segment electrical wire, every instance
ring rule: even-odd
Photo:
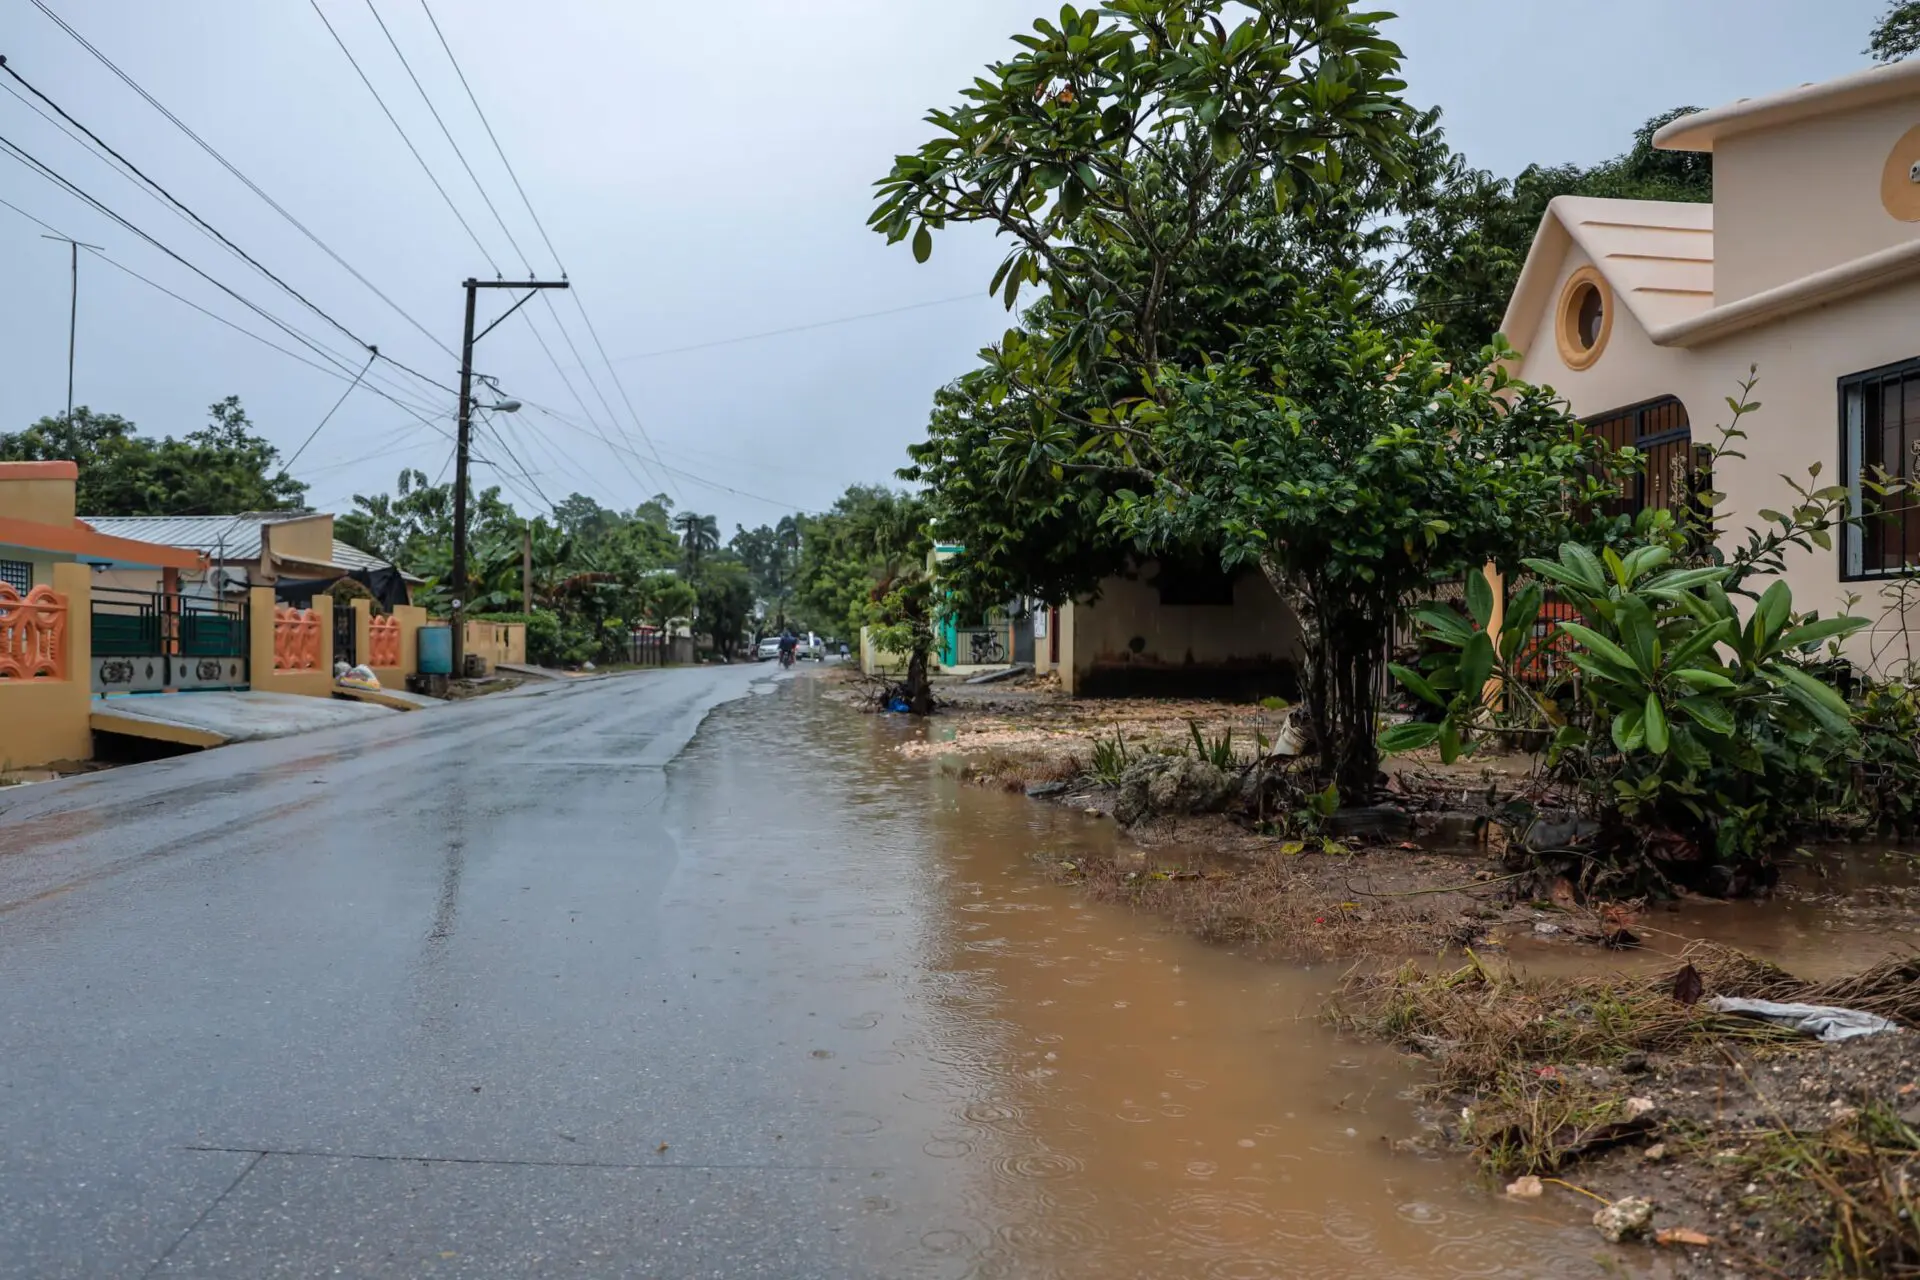
[[[540,233],[564,280],[569,278],[558,253],[532,205],[530,199],[506,155],[502,146],[459,63],[426,1],[422,0],[422,6],[456,74],[487,134],[529,214]],[[665,468],[654,442],[634,408],[632,400],[617,372],[608,358],[605,347],[585,307],[577,286],[569,290],[605,367],[608,375],[614,383],[635,429],[653,456],[653,460],[664,472]],[[556,325],[560,330],[575,358],[577,364],[587,375],[590,385],[606,410],[609,419],[616,431],[625,436],[626,432],[620,425],[618,415],[607,400],[592,373],[581,358],[566,327],[560,320],[557,308],[549,297],[543,300]],[[491,200],[469,164],[467,171],[503,230],[517,253],[521,254],[524,265],[526,258]],[[455,153],[461,158],[462,164],[466,165],[465,157],[453,140],[452,136],[438,112],[434,110],[429,98],[428,104],[441,128],[447,135],[449,143],[454,146]],[[669,473],[666,481],[668,489],[673,489],[677,492]],[[428,97],[415,76],[414,81],[424,98]],[[564,379],[565,373],[559,369],[556,362],[556,370]],[[373,0],[367,0],[369,7],[373,7]],[[531,265],[527,264],[528,272],[532,273]],[[399,53],[397,43],[394,50]],[[385,31],[385,25],[383,21],[381,26]],[[403,54],[402,61],[405,66],[405,59]],[[584,402],[580,403],[584,412]],[[640,459],[645,467],[645,459]],[[411,67],[408,74],[412,76]],[[392,38],[389,32],[390,43]]]
[[[81,131],[91,141],[242,260],[363,349],[426,381],[432,380],[389,357],[382,356],[376,344],[367,341],[319,306],[221,232],[74,117],[1,58],[0,68],[65,121]]]
[[[280,469],[287,473],[313,442],[364,378],[367,370],[372,366],[375,356],[370,355],[366,364],[332,407],[294,453]]]
[[[532,473],[514,451],[494,420],[495,415],[488,413],[481,418],[482,423],[507,456],[518,469],[519,474],[525,479],[548,509],[552,510],[554,505],[540,488]]]
[[[499,267],[452,200],[450,196],[370,80],[344,41],[328,19],[316,0],[308,1],[369,92],[373,97],[427,177],[495,274],[496,278],[503,278]]]
[[[444,51],[511,180],[549,252],[565,279],[566,271],[555,246],[538,216],[503,148],[436,19],[426,1],[421,0],[422,6]]]
[[[533,268],[452,134],[372,0],[366,0],[367,6],[388,42],[477,191],[527,272],[529,279],[535,275]]]
[[[628,363],[705,350],[832,327],[977,299],[983,295],[971,293],[950,297],[742,335],[629,355],[615,358],[614,363]]]
[[[670,467],[663,463],[662,468],[706,489],[724,492],[798,514],[805,514],[809,509],[803,506],[728,486],[683,469]],[[558,423],[572,430],[586,434],[586,429],[550,408],[519,397],[522,403]]]
[[[83,36],[43,0],[31,0],[35,7],[233,176],[336,263],[448,356],[458,358],[452,348],[377,286],[180,118],[157,99],[110,58]]]

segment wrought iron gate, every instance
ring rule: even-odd
[[[205,599],[158,592],[96,586],[92,590],[91,629],[91,687],[95,694],[243,688],[248,685],[249,607],[245,602]]]

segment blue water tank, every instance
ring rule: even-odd
[[[451,629],[446,625],[434,626],[429,625],[421,628],[418,633],[418,667],[421,674],[438,675],[452,675]]]

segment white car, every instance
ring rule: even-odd
[[[780,637],[776,635],[764,638],[758,642],[755,655],[757,661],[763,661],[777,659],[779,655]]]

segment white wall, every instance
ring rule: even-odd
[[[1258,572],[1245,572],[1235,579],[1232,606],[1163,606],[1158,589],[1151,584],[1157,566],[1147,565],[1135,579],[1112,578],[1103,583],[1100,597],[1091,603],[1076,602],[1061,608],[1062,677],[1071,693],[1130,677],[1147,678],[1185,672],[1203,676],[1205,669],[1266,668],[1276,671],[1297,656],[1300,632],[1293,614]],[[1132,646],[1135,639],[1143,642],[1137,654]]]

